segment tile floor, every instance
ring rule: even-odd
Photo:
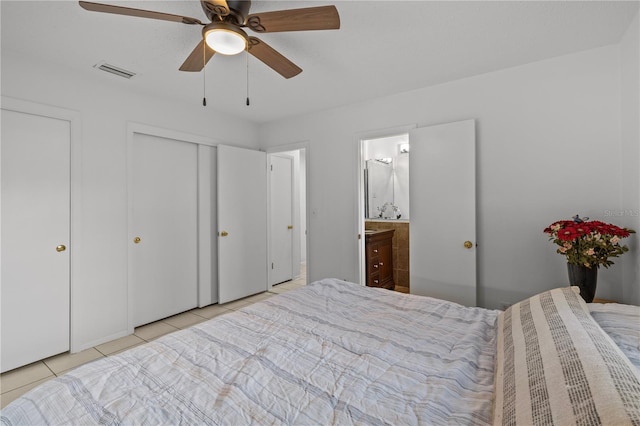
[[[306,271],[303,264],[302,274],[300,278],[274,286],[270,291],[262,293],[222,305],[215,304],[202,308],[197,308],[135,329],[134,334],[117,339],[74,354],[65,353],[51,357],[5,373],[0,376],[0,409],[12,401],[36,386],[65,373],[78,366],[106,356],[110,356],[155,339],[161,336],[229,312],[237,310],[256,302],[266,299],[274,295],[296,289],[306,284]]]

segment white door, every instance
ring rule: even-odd
[[[291,157],[270,155],[270,234],[269,243],[270,265],[269,283],[273,285],[293,279],[293,219],[292,215],[293,207],[293,185],[292,181],[293,167],[293,161]]]
[[[219,145],[218,154],[218,245],[219,303],[225,303],[267,290],[267,209],[266,156],[264,152]]]
[[[1,368],[2,372],[69,350],[70,338],[70,177],[70,122],[62,120],[3,109],[1,115],[1,206],[1,225],[2,231],[1,256]]]
[[[130,168],[130,177],[129,274],[131,280],[133,325],[138,326],[188,310],[197,306],[198,262],[197,214],[198,210],[198,168],[197,145],[185,142],[134,132],[131,149]]]
[[[476,277],[475,166],[475,120],[468,120],[416,129],[410,132],[410,209],[411,213],[410,234],[410,293],[445,299],[469,306],[476,306]]]

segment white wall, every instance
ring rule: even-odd
[[[635,19],[628,29],[620,45],[621,65],[621,143],[622,147],[621,166],[621,216],[615,218],[620,224],[634,229],[640,233],[640,89],[640,14]],[[630,251],[620,263],[622,267],[623,291],[623,299],[628,303],[640,305],[640,235],[637,234],[630,239]]]
[[[300,245],[300,261],[305,264],[307,260],[307,240],[306,236],[307,228],[307,201],[306,190],[307,186],[306,177],[307,172],[306,169],[306,149],[299,150],[300,158],[299,183],[298,181],[300,192]]]
[[[80,250],[74,251],[75,273],[73,284],[72,333],[76,350],[89,347],[127,332],[127,246],[129,239],[127,228],[126,126],[129,121],[213,138],[230,145],[256,147],[257,135],[255,125],[212,109],[194,105],[178,104],[133,91],[131,81],[96,71],[95,78],[87,79],[73,73],[63,74],[64,70],[41,63],[28,62],[3,50],[2,55],[2,95],[74,110],[80,112],[82,128],[81,213],[80,217],[82,233],[79,237]]]
[[[410,153],[405,153],[401,154],[398,154],[394,160],[394,170],[396,178],[394,182],[394,197],[402,215],[400,220],[410,220],[410,199],[409,195],[410,185],[410,180],[409,159]]]
[[[426,125],[476,118],[478,129],[478,276],[480,305],[494,307],[567,282],[565,265],[541,230],[551,222],[577,213],[640,229],[638,216],[604,217],[606,211],[637,211],[640,201],[638,182],[639,148],[638,17],[620,45],[597,49],[335,109],[258,126],[199,105],[177,104],[130,90],[127,81],[104,73],[90,80],[43,63],[26,61],[6,51],[2,52],[2,95],[79,111],[82,125],[81,218],[80,250],[74,258],[78,272],[74,278],[74,332],[76,348],[88,347],[126,331],[127,222],[126,187],[126,126],[129,121],[211,137],[233,146],[256,147],[259,129],[263,148],[304,140],[308,142],[309,195],[310,279],[332,276],[356,281],[358,276],[357,207],[358,134],[413,124]],[[610,270],[601,270],[598,296],[640,304],[638,235],[631,238],[633,252],[625,254]]]
[[[552,222],[579,214],[605,220],[604,210],[621,207],[620,187],[621,175],[619,56],[618,46],[610,46],[565,56],[348,106],[262,125],[260,131],[264,148],[299,140],[310,140],[310,174],[309,207],[312,212],[309,225],[311,280],[329,276],[353,280],[358,278],[357,213],[357,135],[380,129],[416,124],[423,126],[473,118],[477,120],[477,179],[478,301],[481,306],[498,307],[546,289],[567,284],[566,263],[541,231]],[[624,301],[621,268],[600,271],[598,296]],[[326,172],[325,164],[332,164],[331,172]],[[632,161],[637,170],[638,155]],[[625,261],[638,262],[631,255]]]

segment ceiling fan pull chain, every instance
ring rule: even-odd
[[[247,92],[246,105],[248,106],[250,105],[249,92],[249,49],[247,46],[246,53],[246,86]]]
[[[206,66],[205,68],[206,62],[206,43],[203,43],[203,66],[202,70],[203,76],[203,106],[207,107],[206,106]]]

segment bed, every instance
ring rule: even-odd
[[[403,424],[568,424],[593,421],[594,410],[600,424],[640,424],[640,376],[636,367],[592,317],[587,306],[571,288],[555,289],[512,306],[505,312],[463,306],[441,300],[364,287],[336,279],[325,279],[177,332],[122,353],[87,364],[46,383],[15,400],[0,413],[2,425],[43,424],[340,424]],[[589,370],[582,384],[573,376],[577,359]],[[594,408],[583,412],[570,407],[585,404]],[[571,343],[571,334],[590,341]],[[547,405],[539,410],[546,391]],[[593,345],[603,354],[594,357]],[[560,390],[565,381],[570,392]],[[574,330],[581,322],[584,332]],[[572,357],[565,356],[569,347]]]

